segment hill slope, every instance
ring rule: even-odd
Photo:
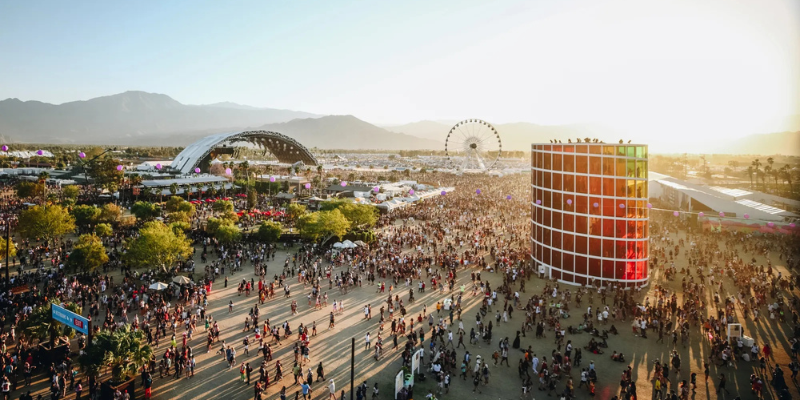
[[[713,152],[717,153],[740,154],[772,155],[779,154],[785,155],[800,156],[800,131],[794,132],[785,132],[749,135],[745,137],[721,145],[719,150]]]
[[[216,130],[238,127],[256,126],[268,123],[283,122],[298,118],[316,117],[317,115],[305,112],[271,109],[251,109],[217,105],[203,106],[184,105],[166,95],[135,91],[56,105],[34,101],[23,102],[17,99],[0,100],[0,133],[24,142],[69,143],[118,143],[153,134],[164,134],[211,129]]]

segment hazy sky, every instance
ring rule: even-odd
[[[476,117],[497,123],[523,121],[545,124],[597,122],[656,139],[696,139],[699,133],[717,138],[784,129],[783,118],[800,110],[800,0],[500,1],[445,0],[429,1],[174,1],[106,2],[22,1],[0,0],[0,96],[57,103],[135,90],[165,93],[184,103],[199,104],[227,101],[256,106],[294,109],[325,114],[352,114],[373,123],[404,123],[423,119],[452,120]]]

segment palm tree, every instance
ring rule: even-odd
[[[792,179],[791,173],[791,169],[788,164],[781,167],[779,171],[782,178],[788,182],[790,195],[793,194]]]
[[[173,182],[169,187],[169,192],[170,190],[171,195],[175,196],[177,193],[179,189],[179,188],[178,184]]]
[[[770,173],[775,181],[776,189],[777,191],[778,187],[778,180],[780,173],[779,175],[779,170],[775,168],[771,169]]]
[[[762,180],[765,180],[767,176],[771,175],[773,170],[771,165],[766,165],[768,166],[765,166],[763,171]],[[766,189],[766,185],[764,181],[764,189]]]
[[[750,187],[752,190],[753,186],[753,179],[754,169],[752,165],[751,165],[749,166],[748,166],[746,171],[749,177],[750,181]]]
[[[754,173],[756,174],[756,185],[758,181],[758,177],[761,176],[761,172],[760,167],[762,164],[757,157],[756,159],[752,161],[751,165],[752,165],[754,169]]]
[[[94,336],[91,346],[87,346],[86,352],[78,358],[80,369],[89,376],[98,377],[102,372],[103,368],[111,368],[113,382],[121,383],[136,375],[150,360],[153,355],[153,350],[146,342],[144,331],[140,330],[133,330],[130,325],[125,325],[112,332],[108,330],[102,330]]]

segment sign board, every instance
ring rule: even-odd
[[[728,339],[730,342],[731,338],[738,338],[743,336],[743,332],[741,324],[733,323],[727,325],[727,333]]]
[[[397,399],[400,392],[404,386],[403,370],[402,372],[402,370],[396,375],[395,382],[395,394],[394,398]]]
[[[413,354],[412,359],[412,365],[411,369],[412,373],[412,383],[413,381],[413,374],[416,373],[420,373],[421,371],[421,358],[423,355],[424,351],[422,348]]]
[[[88,319],[57,305],[53,304],[51,306],[53,319],[84,334],[88,334],[88,326],[89,322]]]

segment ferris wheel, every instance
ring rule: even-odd
[[[499,159],[502,151],[502,143],[498,132],[492,125],[485,121],[477,119],[467,119],[456,124],[450,129],[445,142],[445,152],[449,163],[461,171],[486,171],[492,169]]]

